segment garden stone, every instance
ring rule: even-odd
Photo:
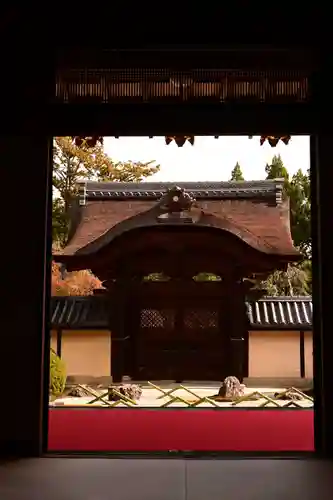
[[[142,389],[139,385],[133,384],[123,384],[119,386],[111,386],[109,389],[108,401],[117,401],[121,399],[119,395],[115,394],[114,391],[115,390],[124,396],[134,401],[138,401],[141,397],[142,393]]]
[[[237,377],[231,376],[227,376],[229,377],[226,377],[222,384],[222,385],[219,390],[218,397],[221,398],[229,399],[234,400],[244,396],[245,390],[245,385],[240,383],[240,382]]]

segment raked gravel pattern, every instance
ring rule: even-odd
[[[155,408],[160,407],[165,403],[171,399],[167,397],[159,397],[163,394],[156,389],[147,386],[142,386],[142,395],[140,399],[137,403],[137,407],[144,407]],[[50,406],[83,406],[108,407],[100,401],[92,404],[87,404],[94,399],[92,395],[86,397],[66,397],[55,400]],[[187,384],[183,384],[200,397],[210,397],[218,393],[219,385],[206,387],[202,385],[198,386]],[[216,402],[219,407],[256,407],[266,400],[263,399],[254,401],[245,401],[234,406],[229,402]],[[263,393],[267,393],[271,394],[285,390],[281,388],[246,388],[245,394],[250,394],[256,391]],[[193,402],[196,398],[184,390],[178,389],[172,396],[179,396],[189,401]],[[312,408],[313,402],[305,399],[296,402],[304,408]],[[186,403],[178,402],[174,402],[167,407],[187,407]],[[213,405],[208,402],[204,402],[196,407],[208,407],[213,408]],[[282,406],[289,402],[282,399],[279,403]],[[104,390],[95,391],[100,395],[108,391]],[[163,390],[168,391],[173,387],[163,387]],[[115,407],[128,407],[121,403]],[[272,404],[269,404],[268,407],[276,407]]]

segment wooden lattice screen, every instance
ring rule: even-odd
[[[212,329],[214,330],[218,329],[219,324],[218,311],[212,309],[195,308],[184,310],[183,317],[183,324],[186,329]],[[140,312],[140,329],[147,329],[158,328],[169,329],[173,329],[175,321],[175,313],[173,310],[163,309],[142,309]]]
[[[231,101],[282,102],[303,102],[308,100],[309,96],[307,76],[297,72],[263,73],[232,71],[234,72],[220,71],[194,70],[186,73],[174,73],[166,69],[155,71],[151,69],[135,70],[80,70],[75,69],[62,72],[57,75],[56,90],[57,99],[65,103],[85,101],[100,103],[129,102],[175,102],[198,101],[227,102]]]
[[[191,52],[192,62],[190,67],[180,70],[181,63],[175,52],[174,57],[176,69],[170,69],[170,53],[167,65],[163,66],[163,54],[154,57],[158,62],[158,68],[146,57],[141,56],[139,51],[136,58],[138,64],[134,65],[133,58],[118,55],[116,51],[105,51],[102,57],[87,57],[75,55],[65,60],[59,60],[56,78],[56,99],[62,103],[80,102],[103,103],[152,103],[206,102],[221,103],[245,101],[267,103],[307,102],[310,96],[309,87],[310,68],[291,67],[286,58],[286,69],[264,69],[255,71],[237,68],[225,69],[226,60],[221,56],[220,65],[216,66],[213,61],[204,65],[199,55],[196,63],[195,55]],[[186,55],[182,54],[186,62]]]
[[[161,328],[166,329],[174,329],[174,311],[172,310],[160,309],[162,310],[152,309],[142,309],[140,313],[140,328],[143,329]]]
[[[192,309],[184,311],[184,324],[185,328],[190,329],[211,329],[215,330],[218,329],[218,313],[216,310],[208,309]]]

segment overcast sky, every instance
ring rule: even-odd
[[[294,173],[299,169],[305,171],[309,168],[310,156],[310,138],[306,136],[293,136],[287,146],[280,142],[275,149],[267,143],[260,147],[259,137],[250,138],[242,136],[215,138],[211,137],[196,137],[194,145],[187,143],[180,149],[175,143],[165,145],[164,137],[155,137],[151,139],[143,137],[105,138],[105,152],[110,155],[112,159],[120,161],[130,160],[135,161],[143,161],[154,160],[162,166],[159,172],[146,181],[214,181],[229,180],[231,171],[238,160],[246,180],[265,179],[265,165],[270,162],[274,154],[280,154],[290,174]]]

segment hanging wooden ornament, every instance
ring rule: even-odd
[[[103,137],[101,136],[72,136],[73,141],[76,146],[81,147],[85,145],[90,148],[96,147],[97,143],[103,144]]]
[[[290,135],[285,135],[287,136],[282,136],[281,138],[282,142],[286,145],[288,145],[289,141],[290,141],[291,137]]]
[[[276,146],[280,140],[286,145],[288,144],[291,138],[291,136],[290,135],[287,135],[283,136],[261,136],[260,139],[260,145],[263,145],[267,139],[271,147],[276,147]]]
[[[166,145],[169,145],[173,140],[177,145],[178,147],[182,147],[185,143],[187,141],[192,145],[194,145],[194,136],[165,136],[165,141]]]

